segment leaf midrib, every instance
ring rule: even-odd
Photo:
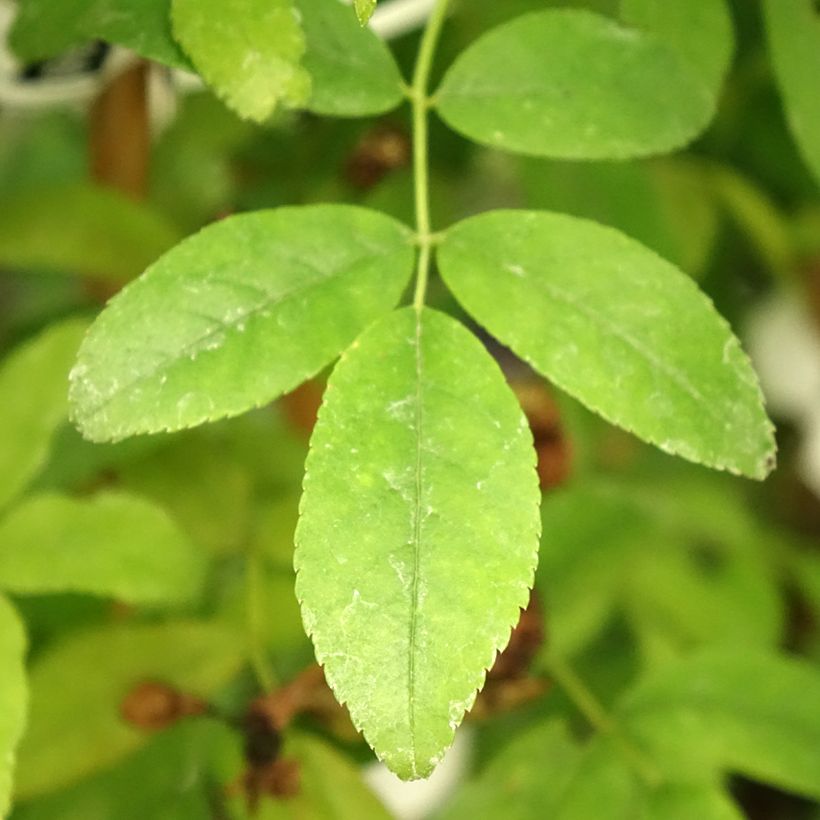
[[[417,776],[416,758],[417,754],[415,707],[415,663],[417,632],[417,619],[419,604],[420,547],[421,525],[422,467],[423,450],[422,445],[423,418],[422,405],[422,386],[423,363],[421,343],[422,339],[421,311],[417,311],[415,321],[415,356],[416,400],[414,424],[416,441],[415,476],[415,503],[413,523],[413,574],[410,603],[411,607],[409,631],[408,674],[408,721],[412,758],[410,763],[413,776]]]

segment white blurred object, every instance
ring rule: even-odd
[[[390,772],[384,764],[376,763],[368,765],[364,770],[364,780],[377,795],[397,820],[421,820],[435,810],[440,808],[464,778],[468,769],[472,744],[472,737],[469,727],[461,727],[456,734],[454,743],[441,762],[428,779],[408,782],[403,781]]]
[[[793,421],[801,430],[803,439],[797,465],[801,477],[816,495],[820,496],[820,331],[805,305],[793,293],[777,293],[761,304],[751,317],[747,329],[747,346],[759,374],[768,405],[774,414]]]
[[[431,12],[436,0],[382,0],[377,7],[370,21],[371,28],[384,39],[391,39],[410,32],[422,26]]]

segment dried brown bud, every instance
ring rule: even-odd
[[[120,711],[122,718],[131,725],[144,730],[154,731],[166,728],[184,717],[201,714],[207,711],[207,704],[197,698],[180,692],[168,684],[155,681],[145,681],[132,688],[121,702]]]

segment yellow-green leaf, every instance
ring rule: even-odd
[[[427,777],[444,754],[496,655],[506,644],[531,587],[537,554],[538,493],[531,436],[525,419],[499,369],[475,337],[456,321],[436,311],[407,308],[381,319],[354,342],[332,374],[311,445],[296,536],[297,592],[305,625],[330,684],[380,758],[401,778]]]

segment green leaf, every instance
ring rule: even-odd
[[[174,34],[201,75],[223,100],[242,117],[260,122],[269,118],[280,104],[291,106],[301,106],[310,96],[310,76],[300,64],[305,50],[305,38],[292,0],[172,0],[172,18]]]
[[[244,651],[236,632],[219,625],[192,621],[178,621],[155,625],[110,626],[73,637],[43,654],[31,669],[31,716],[29,728],[20,747],[16,794],[19,799],[56,790],[117,761],[146,743],[151,735],[126,723],[119,714],[122,701],[137,684],[158,680],[200,697],[208,697],[232,679],[243,663]]]
[[[529,726],[512,738],[508,745],[496,754],[481,772],[462,786],[440,815],[440,820],[473,820],[477,818],[503,817],[507,820],[540,820],[554,817],[561,796],[570,782],[584,752],[571,735],[567,724],[561,720],[553,719]]]
[[[296,0],[296,6],[300,14],[307,45],[303,65],[312,78],[312,92],[305,106],[314,113],[333,116],[367,116],[382,113],[398,106],[403,100],[402,80],[397,66],[387,46],[369,29],[360,27],[353,18],[349,8],[336,0]]]
[[[546,817],[562,820],[598,820],[605,805],[607,820],[741,820],[742,816],[726,793],[716,784],[680,784],[673,782],[649,786],[633,768],[632,762],[619,744],[608,738],[597,738],[583,746],[573,739],[565,722],[553,719],[528,728],[516,737],[470,782],[463,787],[441,815],[442,820],[470,820],[477,817],[504,817],[513,820],[541,820]]]
[[[52,494],[31,497],[16,507],[0,522],[0,588],[18,594],[36,594],[54,592],[83,592],[112,597],[132,604],[161,604],[188,601],[198,593],[203,579],[204,565],[201,555],[162,510],[140,498],[120,493],[105,493],[86,501]]]
[[[56,3],[51,0],[23,0],[10,36],[11,45],[17,54],[26,61],[34,61],[56,56],[70,47],[91,39],[101,39],[127,47],[144,57],[155,60],[175,68],[190,70],[190,63],[172,37],[169,16],[169,0],[62,0]]]
[[[518,176],[526,198],[524,204],[529,208],[564,212],[603,223],[620,230],[641,242],[692,276],[701,274],[711,255],[719,227],[719,214],[710,186],[711,180],[700,165],[677,158],[664,161],[602,162],[571,163],[541,159],[521,158],[518,163]]]
[[[654,36],[622,27],[602,16],[578,10],[548,10],[525,15],[488,32],[460,55],[446,75],[435,98],[438,111],[451,128],[480,143],[520,153],[566,159],[623,159],[672,151],[688,143],[708,124],[715,107],[714,97],[677,53]]]
[[[208,757],[230,739],[232,730],[210,719],[183,722],[157,734],[141,749],[116,766],[84,779],[69,787],[25,802],[15,807],[14,820],[128,820],[201,820],[212,817],[213,782]]]
[[[358,20],[361,26],[365,26],[368,22],[376,8],[377,0],[354,0],[354,6]]]
[[[15,350],[0,366],[0,428],[3,432],[0,441],[0,508],[4,507],[20,493],[45,462],[52,436],[59,425],[65,420],[68,409],[66,397],[69,371],[87,324],[80,320],[69,320],[51,326],[35,338]]]
[[[718,94],[732,59],[734,50],[734,33],[731,15],[725,0],[688,0],[683,3],[675,3],[668,0],[621,0],[621,19],[630,25],[654,33],[680,55],[714,95]]]
[[[116,440],[132,434],[176,430],[245,411],[272,400],[321,370],[369,323],[396,305],[411,273],[414,255],[409,230],[385,216],[359,208],[331,205],[282,209],[235,216],[213,225],[176,247],[116,296],[91,327],[73,371],[70,395],[74,420],[86,437],[97,441]]]
[[[3,219],[0,225],[0,264],[8,268],[90,276],[121,282],[132,278],[181,238],[177,230],[162,216],[144,204],[136,203],[116,192],[83,184],[25,190],[2,201]]]
[[[6,817],[11,804],[12,785],[15,766],[16,749],[24,730],[28,697],[24,664],[26,641],[23,624],[13,607],[4,597],[0,595],[0,817]]]
[[[722,648],[703,653],[666,666],[627,695],[618,711],[618,720],[667,772],[674,772],[676,777],[694,779],[714,777],[716,770],[729,770],[815,799],[820,798],[820,671],[805,662],[774,655]]]
[[[379,757],[399,776],[406,779],[428,776],[450,743],[496,655],[506,644],[520,608],[526,604],[536,562],[538,492],[530,431],[498,368],[476,339],[454,320],[435,311],[406,308],[372,325],[348,350],[331,376],[308,458],[296,542],[297,592],[307,633],[311,635],[329,683]]]
[[[635,241],[614,230],[587,221],[549,212],[497,211],[470,218],[448,231],[437,255],[443,277],[465,308],[491,332],[550,380],[608,420],[669,452],[702,464],[761,479],[773,468],[775,447],[770,423],[766,417],[756,376],[731,329],[689,278]]]
[[[820,182],[820,95],[817,91],[817,78],[820,74],[820,15],[814,0],[765,0],[764,7],[770,48],[775,70],[783,98],[789,125],[805,161]]]
[[[324,741],[301,732],[289,730],[281,757],[298,763],[300,778],[300,793],[289,799],[263,798],[256,812],[248,813],[244,799],[233,799],[231,807],[237,820],[308,820],[330,818],[334,820],[388,820],[392,817],[362,780],[360,769],[346,757]]]

